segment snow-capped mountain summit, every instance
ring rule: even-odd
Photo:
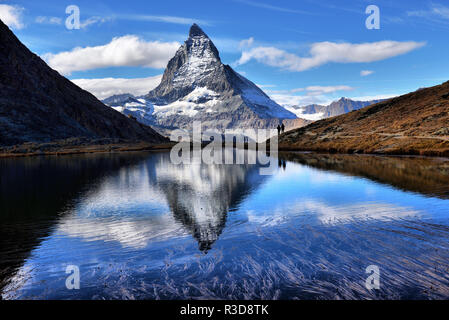
[[[155,104],[163,106],[171,105],[176,108],[179,102],[185,102],[189,95],[193,95],[198,101],[188,101],[195,103],[194,109],[198,111],[202,110],[209,114],[207,118],[212,118],[223,112],[227,113],[231,111],[240,115],[244,108],[256,118],[265,119],[275,118],[282,119],[291,119],[296,117],[293,113],[289,112],[274,102],[257,86],[237,73],[228,65],[223,65],[218,51],[213,42],[198,25],[194,24],[190,30],[189,37],[168,64],[160,85],[145,97]],[[228,127],[229,124],[221,123],[222,128]],[[194,116],[201,112],[189,113]],[[232,119],[234,124],[236,119]]]
[[[218,50],[206,34],[195,24],[190,29],[189,37],[173,58],[169,62],[162,79],[161,83],[155,90],[151,91],[147,97],[155,103],[166,104],[172,103],[184,97],[199,87],[210,87],[212,90],[216,88],[219,80],[214,75],[223,73],[224,67],[221,61]]]
[[[296,115],[280,106],[272,100],[258,87],[253,83],[237,73],[228,65],[222,63],[218,50],[212,41],[198,25],[194,24],[190,30],[189,37],[169,62],[159,86],[143,97],[137,97],[141,102],[145,101],[148,108],[146,115],[136,118],[141,119],[146,118],[146,124],[150,124],[148,115],[150,108],[154,120],[151,124],[162,129],[184,128],[189,129],[194,121],[201,121],[204,129],[215,129],[219,131],[226,129],[265,128],[274,128],[284,119],[297,119]],[[126,113],[127,109],[124,102],[122,112]]]

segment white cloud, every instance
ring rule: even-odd
[[[360,73],[361,76],[364,77],[371,75],[375,72],[371,70],[362,70]]]
[[[80,48],[82,47],[73,48],[73,50],[56,54],[45,54],[43,57],[51,67],[63,74],[68,75],[75,71],[83,71],[101,68],[127,66],[137,66],[153,68],[165,68],[170,58],[173,57],[180,45],[178,42],[161,42],[157,41],[151,42],[147,42],[133,35],[128,35],[122,37],[114,38],[110,43],[101,46]]]
[[[243,40],[239,43],[239,48],[248,48],[252,46],[254,42],[254,38],[253,37],[249,37],[251,38]]]
[[[54,17],[38,16],[35,20],[37,23],[42,24],[51,24],[58,25],[62,24],[62,19],[58,17]]]
[[[275,102],[284,107],[297,106],[303,106],[313,104],[328,104],[329,100],[322,96],[295,95],[287,94],[270,94],[270,96]]]
[[[309,12],[298,10],[288,8],[284,7],[276,6],[269,4],[261,3],[260,1],[240,0],[236,0],[234,1],[238,2],[251,6],[265,9],[275,11],[290,13],[301,14],[310,14]]]
[[[300,57],[294,54],[272,47],[257,47],[243,52],[241,57],[237,64],[242,65],[254,59],[260,63],[275,67],[279,67],[287,70],[300,72],[332,62],[337,63],[366,63],[379,61],[405,54],[409,52],[424,46],[425,42],[415,42],[379,41],[381,42],[364,43],[360,44],[344,43],[322,42],[312,44],[309,53],[309,57]]]
[[[325,114],[324,112],[315,113],[311,114],[304,113],[304,109],[302,108],[298,108],[295,106],[285,106],[284,108],[289,111],[293,113],[299,118],[311,121],[316,121],[320,120],[324,118]]]
[[[334,86],[309,86],[305,88],[296,88],[288,90],[267,90],[267,92],[275,94],[292,94],[302,92],[306,92],[307,95],[312,96],[327,94],[334,93],[340,91],[350,91],[354,90],[354,88],[346,85],[338,85]]]
[[[200,25],[210,25],[210,22],[204,20],[200,20],[191,18],[172,16],[165,16],[145,15],[118,15],[117,17],[120,19],[130,20],[160,22],[167,23],[185,25],[191,25],[195,23],[196,23]]]
[[[382,95],[366,96],[353,97],[351,97],[349,98],[355,101],[365,101],[382,100],[389,99],[400,96],[402,94],[386,94]]]
[[[351,91],[355,89],[349,86],[341,85],[339,86],[310,86],[305,89],[307,91],[307,95],[312,96],[316,96],[333,93],[340,91]]]
[[[144,95],[159,85],[161,81],[162,75],[152,77],[131,79],[114,78],[94,79],[76,79],[72,80],[75,84],[94,95],[101,100],[116,94],[130,93],[137,96]]]
[[[449,19],[449,7],[447,7],[440,5],[435,5],[434,3],[432,10],[433,13],[438,16],[445,19]]]
[[[112,17],[105,17],[93,16],[84,21],[81,22],[79,27],[83,29],[95,24],[100,24],[104,23],[113,19]]]
[[[22,13],[24,9],[22,7],[10,5],[2,4],[0,4],[0,18],[8,27],[17,29],[21,29],[25,26],[24,25],[22,21]]]
[[[80,22],[80,28],[83,29],[95,24],[100,24],[104,23],[113,19],[112,17],[104,17],[94,16]],[[41,24],[45,24],[60,25],[63,23],[63,19],[58,17],[37,16],[39,17],[36,17],[35,22]]]
[[[449,7],[444,6],[440,4],[435,4],[434,2],[428,10],[410,11],[407,12],[408,16],[416,17],[420,17],[430,19],[438,19],[449,20]]]

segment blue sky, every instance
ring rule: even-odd
[[[279,103],[290,104],[326,103],[343,96],[352,98],[385,97],[406,93],[421,87],[436,85],[449,80],[449,66],[447,62],[449,21],[449,4],[442,1],[331,0],[273,1],[233,0],[211,1],[142,1],[138,0],[118,1],[92,1],[76,0],[72,2],[48,0],[34,1],[0,1],[0,18],[8,24],[23,43],[46,60],[49,64],[75,82],[102,98],[112,92],[130,91],[140,94],[149,90],[156,85],[167,61],[186,38],[191,24],[196,21],[217,45],[224,62],[260,86]],[[67,5],[79,6],[82,29],[69,31],[65,25]],[[380,10],[380,30],[368,30],[364,24],[368,16],[365,12],[368,5],[377,5]]]

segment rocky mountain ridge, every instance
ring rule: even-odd
[[[88,92],[83,90],[51,68],[40,58],[23,45],[6,25],[0,20],[0,146],[11,146],[29,142],[38,143],[44,143],[59,140],[78,138],[99,139],[111,139],[127,141],[142,141],[155,143],[168,141],[152,129],[113,110],[105,105]]]

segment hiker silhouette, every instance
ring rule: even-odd
[[[285,131],[285,126],[282,122],[281,130],[283,134]]]
[[[283,169],[284,171],[286,170],[286,166],[287,166],[286,160],[279,158],[278,159],[278,167]]]
[[[280,135],[281,131],[281,127],[279,124],[277,127],[278,135]]]

